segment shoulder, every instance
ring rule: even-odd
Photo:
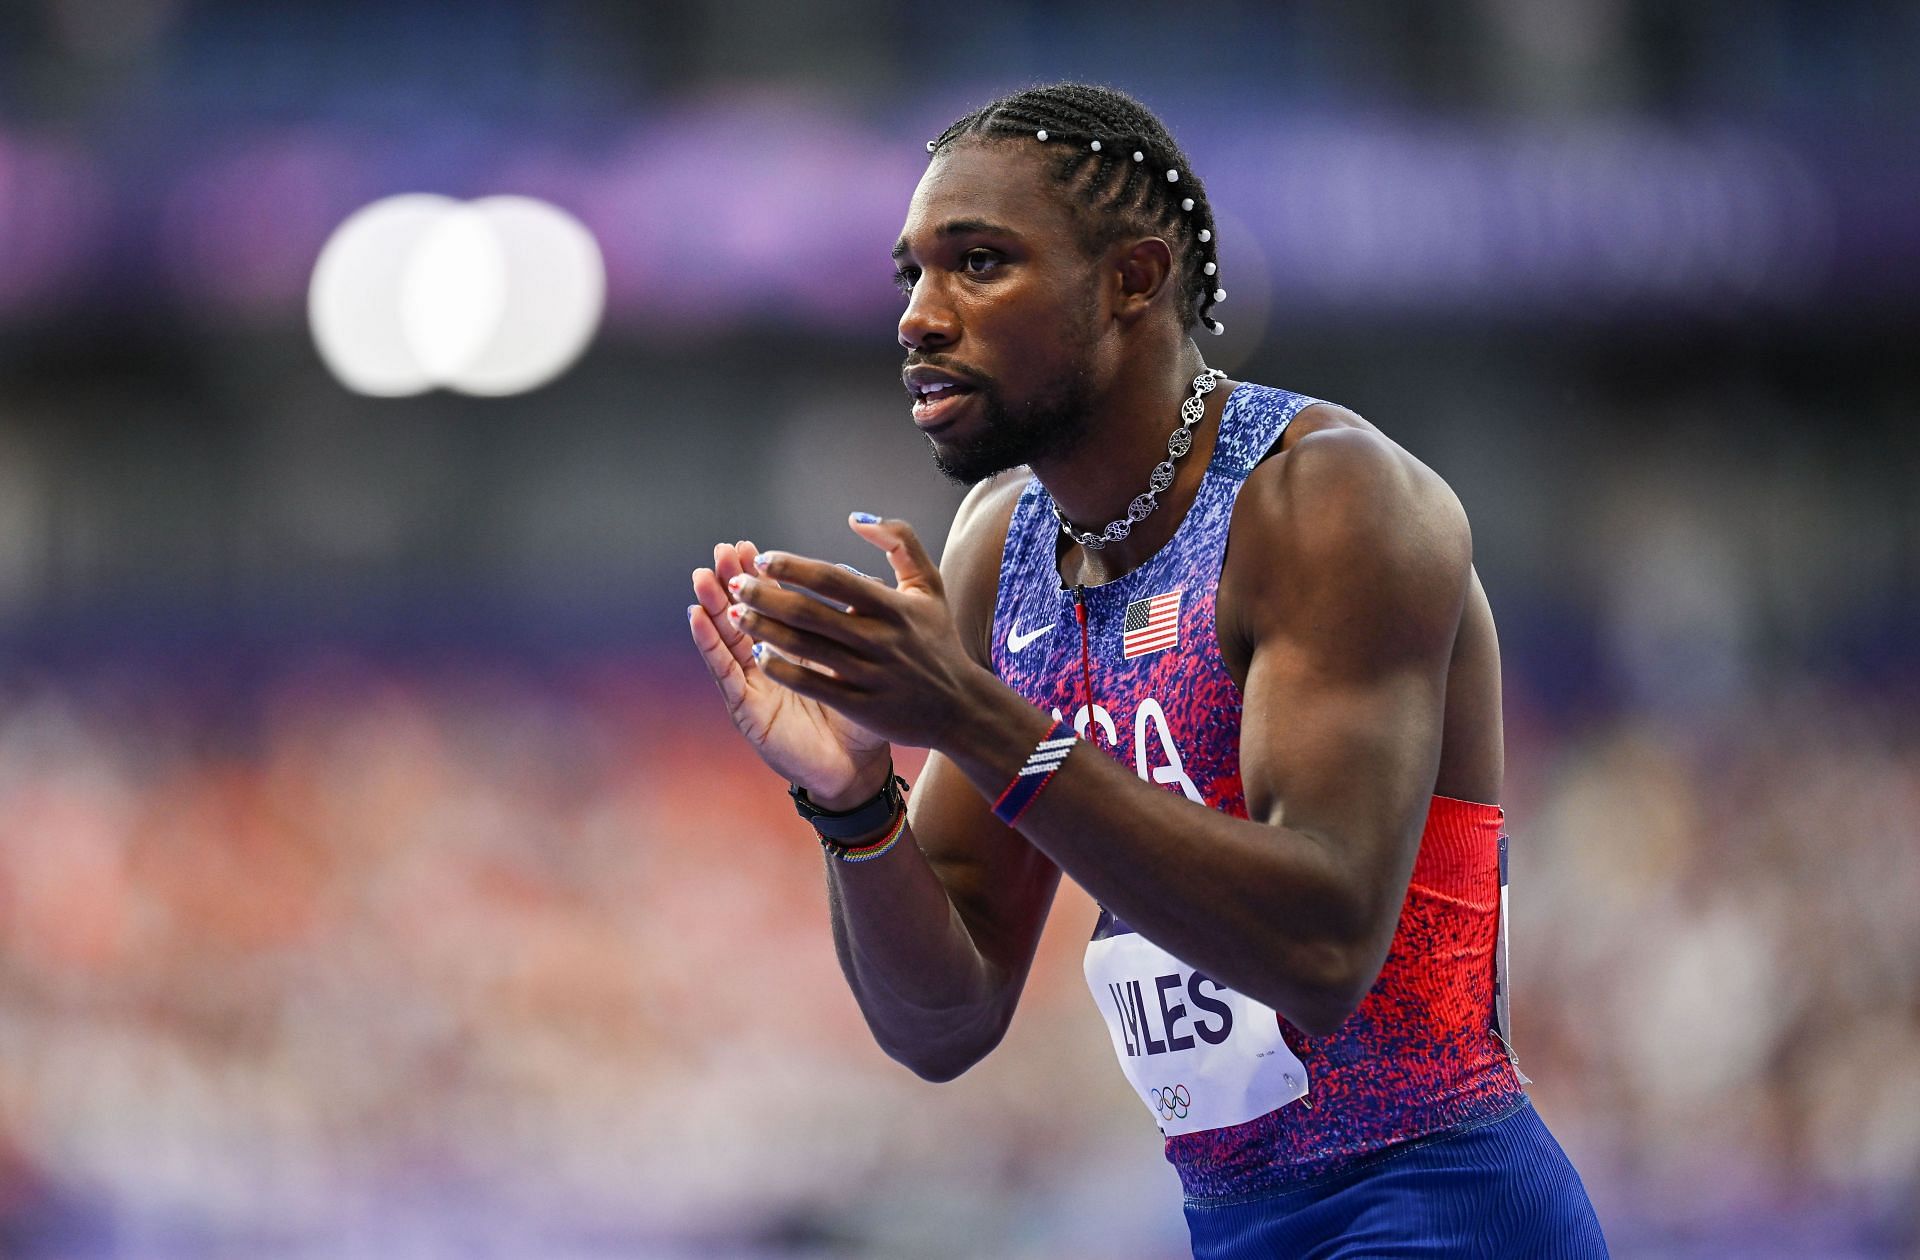
[[[1345,408],[1318,402],[1300,412],[1281,449],[1253,469],[1242,488],[1239,503],[1247,507],[1244,524],[1255,532],[1280,527],[1286,536],[1274,541],[1301,560],[1402,541],[1439,559],[1449,550],[1470,551],[1470,533],[1459,500],[1441,477],[1366,420]]]
[[[1301,411],[1281,448],[1254,468],[1243,484],[1233,513],[1228,564],[1222,587],[1232,585],[1238,626],[1256,641],[1263,626],[1337,607],[1361,616],[1389,614],[1407,630],[1432,618],[1450,633],[1471,568],[1472,540],[1467,518],[1456,496],[1442,478],[1366,420],[1344,408],[1320,402]]]
[[[1004,472],[975,484],[967,493],[954,516],[940,563],[943,584],[955,619],[970,649],[977,649],[976,659],[987,663],[1002,558],[1012,514],[1031,474],[1023,467]]]

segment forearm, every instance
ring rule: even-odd
[[[835,945],[841,968],[877,1043],[891,1056],[926,1078],[942,1080],[956,1076],[997,1044],[1006,1022],[1005,986],[978,949],[939,878],[915,842],[910,826],[887,853],[866,862],[848,863],[828,857],[828,893]]]
[[[1232,817],[1150,784],[1097,748],[1078,745],[1017,822],[1019,831],[1115,915],[1188,964],[1272,1006],[1304,1029],[1336,1023],[1369,984],[1380,960],[1371,950],[1370,909],[1354,899],[1352,880],[1323,839],[1290,828]],[[965,728],[952,732],[941,748],[989,801],[997,798],[1053,723],[1051,718],[996,681],[982,693]]]

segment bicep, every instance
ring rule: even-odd
[[[1439,766],[1448,666],[1470,576],[1470,538],[1457,502],[1439,479],[1404,456],[1376,449],[1384,441],[1366,434],[1324,443],[1283,473],[1274,526],[1273,566],[1252,606],[1242,732],[1242,778],[1250,817],[1303,833],[1322,843],[1342,873],[1353,904],[1372,926],[1399,906]]]
[[[1280,641],[1257,649],[1249,665],[1241,745],[1242,777],[1250,817],[1336,842],[1358,860],[1366,858],[1365,850],[1388,845],[1423,819],[1438,765],[1445,693],[1444,662],[1406,659],[1382,664],[1362,676],[1328,669],[1311,643]]]

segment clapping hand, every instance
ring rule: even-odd
[[[828,706],[772,679],[754,657],[754,642],[737,622],[745,609],[728,588],[757,570],[760,553],[751,541],[715,546],[713,567],[694,569],[691,580],[696,601],[688,610],[692,639],[718,688],[733,723],[771,769],[807,790],[810,798],[824,808],[849,807],[877,792],[884,782],[891,755],[888,741]],[[804,594],[781,592],[788,598],[816,603]],[[778,591],[772,582],[756,581],[756,585]]]

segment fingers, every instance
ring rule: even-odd
[[[799,694],[836,708],[851,698],[852,690],[846,683],[790,660],[765,645],[760,646],[758,666],[766,677]]]
[[[714,569],[694,569],[692,578],[695,596],[701,607],[708,613],[717,632],[743,670],[752,666],[751,644],[723,614],[731,601],[725,583],[749,569],[758,552],[750,541],[743,540],[736,544],[719,544],[714,547]]]
[[[758,576],[773,579],[782,584],[800,587],[865,615],[881,615],[890,610],[893,593],[884,583],[847,566],[829,563],[780,551],[768,551],[759,554],[753,563]]]
[[[856,645],[864,640],[865,634],[851,623],[847,611],[838,604],[829,604],[804,591],[783,589],[776,581],[742,575],[729,584],[736,610],[751,610],[756,616],[749,622],[740,622],[737,611],[732,621],[754,637],[760,637],[756,625],[770,619],[845,644]]]
[[[729,709],[735,709],[746,695],[747,681],[744,669],[708,611],[700,603],[688,606],[689,625],[694,643]],[[752,662],[751,647],[748,643],[747,650],[748,663]],[[736,629],[733,634],[745,641]]]
[[[902,591],[917,590],[940,595],[942,588],[938,567],[933,563],[912,527],[903,520],[878,518],[868,513],[853,513],[849,519],[854,531],[885,551],[894,574],[896,587]]]
[[[692,584],[697,606],[706,614],[715,633],[732,655],[737,665],[744,670],[752,666],[751,643],[725,615],[731,601],[714,570],[701,568],[693,571]]]
[[[869,664],[866,658],[843,642],[798,628],[742,606],[737,619],[742,628],[756,641],[756,645],[771,644],[783,656],[828,670],[837,677],[854,683],[866,676]],[[768,656],[760,651],[755,657],[763,666]]]
[[[740,573],[752,571],[753,562],[758,553],[756,546],[750,540],[742,540],[734,544],[720,543],[714,547],[714,569],[723,584]]]

